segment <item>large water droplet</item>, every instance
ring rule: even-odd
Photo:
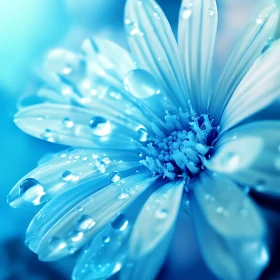
[[[108,135],[111,131],[111,125],[109,121],[102,117],[98,116],[91,118],[89,125],[92,130],[92,133],[97,136],[101,136],[100,137]]]
[[[111,224],[114,229],[117,230],[123,231],[127,228],[128,224],[128,221],[125,216],[126,215],[120,214]]]
[[[109,174],[109,178],[111,181],[111,182],[115,183],[119,181],[121,179],[120,175],[116,172],[111,172],[113,173]]]
[[[74,123],[70,118],[66,117],[62,120],[63,125],[67,128],[72,128],[74,124]]]
[[[133,94],[135,96],[139,98],[147,98],[160,93],[160,89],[158,84],[155,78],[148,72],[144,70],[140,69],[134,69],[136,70],[131,70],[126,76],[124,80],[124,85],[126,90]]]
[[[62,238],[58,237],[52,237],[49,241],[49,247],[52,251],[56,252],[54,251],[59,251],[65,248],[66,248],[67,244],[66,243]]]
[[[71,172],[72,171],[66,170],[62,173],[62,179],[67,182],[67,181],[71,181],[73,178],[73,176]]]
[[[39,205],[41,203],[41,199],[45,194],[44,188],[43,187],[40,183],[40,182],[33,178],[28,178],[24,180],[23,180],[20,185],[20,194],[22,198],[26,201],[30,202],[35,205]]]
[[[147,128],[141,127],[138,129],[137,130],[137,134],[139,141],[144,142],[146,142],[148,139],[148,131],[145,129]]]
[[[83,217],[82,215],[78,221],[77,228],[80,231],[85,231],[89,230],[94,227],[96,223],[93,219],[93,218],[88,215],[83,215]]]

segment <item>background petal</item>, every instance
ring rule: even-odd
[[[221,279],[229,279],[233,280],[246,279],[257,279],[269,261],[269,255],[266,244],[265,237],[265,226],[255,206],[245,194],[229,179],[222,175],[203,172],[194,184],[193,189],[194,195],[191,200],[192,217],[204,260],[212,271]]]
[[[241,184],[255,188],[257,190],[265,192],[270,192],[279,195],[280,189],[279,183],[280,179],[280,121],[259,121],[240,126],[222,135],[215,147],[214,155],[210,160],[206,162],[205,166],[213,171],[215,171],[223,173]]]

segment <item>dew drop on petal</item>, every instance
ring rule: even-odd
[[[42,139],[52,142],[54,141],[53,134],[53,132],[49,129],[45,129],[43,133],[41,135]]]
[[[167,217],[168,213],[166,209],[158,209],[155,214],[156,216],[156,218],[161,219],[165,219]]]
[[[111,224],[114,229],[117,230],[123,231],[127,228],[128,224],[128,221],[125,216],[126,215],[120,214]]]
[[[126,21],[125,19],[125,26],[128,33],[132,36],[138,35],[143,36],[143,34],[140,30],[137,24],[137,23],[131,21],[127,19]]]
[[[148,72],[142,69],[134,69],[127,73],[126,78],[125,76],[124,83],[125,89],[136,97],[139,98],[148,98],[156,94],[160,94],[160,89],[158,84],[155,78]]]
[[[108,236],[103,236],[103,242],[105,243],[109,243],[110,241],[110,237]]]
[[[120,175],[116,172],[111,172],[113,173],[109,174],[109,178],[111,181],[111,182],[115,183],[119,181],[121,179]]]
[[[43,187],[38,180],[37,180],[33,178],[28,178],[24,180],[23,180],[20,185],[20,189],[19,191],[22,198],[26,201],[30,202],[34,205],[38,205],[41,203],[41,199],[45,194],[44,188]]]
[[[72,242],[77,242],[81,240],[83,238],[84,234],[84,233],[80,231],[75,230],[69,233],[69,237]]]
[[[118,199],[122,200],[127,199],[129,198],[129,194],[128,194],[124,192],[122,192],[118,197]]]
[[[72,128],[74,124],[74,123],[70,118],[66,117],[62,120],[63,125],[67,128]]]
[[[191,17],[192,13],[192,9],[188,7],[183,7],[181,10],[180,14],[182,18],[187,19]]]
[[[53,251],[59,251],[65,248],[66,248],[67,243],[66,245],[66,243],[62,238],[58,237],[54,237],[50,238],[50,239],[48,243],[49,243],[49,248]]]
[[[102,117],[98,116],[97,116],[95,117],[94,117],[90,120],[89,125],[91,129],[93,134],[100,137],[108,135],[111,131],[111,125],[109,121]]]
[[[208,12],[209,16],[211,16],[211,17],[215,15],[215,9],[211,8],[207,10],[209,11]]]
[[[82,215],[78,221],[77,225],[77,229],[81,231],[85,231],[89,230],[94,227],[96,223],[93,218],[88,215],[83,215],[83,217]]]
[[[62,173],[62,179],[67,182],[68,181],[72,180],[73,178],[73,176],[71,172],[72,171],[66,170]]]
[[[141,127],[137,129],[137,137],[140,142],[146,142],[148,139],[148,131],[145,129],[147,128]]]

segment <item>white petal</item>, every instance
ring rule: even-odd
[[[218,82],[209,104],[209,112],[218,124],[219,123],[223,110],[224,112],[225,107],[239,84],[245,75],[262,52],[267,44],[271,43],[279,17],[279,12],[275,5],[271,4],[260,11],[256,17],[250,22],[240,37],[232,53]]]
[[[191,200],[192,216],[199,243],[201,248],[202,254],[209,268],[221,279],[237,280],[246,279],[250,280],[257,279],[270,260],[265,240],[265,226],[262,219],[252,201],[229,179],[221,175],[215,175],[205,172],[200,174],[200,178],[194,183],[193,188],[194,196]]]
[[[156,178],[151,178],[151,173],[147,172],[141,172],[141,173],[127,177],[120,181],[112,184],[95,192],[100,186],[108,184],[108,181],[98,180],[95,184],[99,187],[90,189],[88,185],[83,192],[76,189],[71,190],[52,200],[37,214],[31,223],[27,231],[27,239],[30,249],[38,253],[40,259],[46,261],[56,260],[74,252],[86,243],[102,229],[105,225],[111,221],[122,211],[128,206],[153,183]]]
[[[87,62],[88,72],[90,74],[93,76],[98,75],[104,76],[108,76],[115,82],[122,86],[124,78],[127,72],[128,72],[135,68],[135,65],[129,53],[124,49],[118,45],[108,40],[100,38],[88,38],[83,42],[82,47],[82,51],[85,53]]]
[[[118,272],[121,268],[126,255],[128,239],[131,229],[130,221],[128,221],[125,215],[121,214],[115,220],[104,228],[93,240],[89,246],[83,252],[75,266],[72,276],[72,279],[77,280],[83,280],[106,279]]]
[[[280,72],[280,40],[275,41],[269,49],[259,57],[241,82],[232,96],[227,105],[222,116],[221,123],[221,129],[224,131],[229,129],[247,118],[260,111],[275,101],[280,97],[280,78],[279,80]]]
[[[144,279],[146,280],[153,279],[156,275],[161,266],[167,251],[173,233],[176,220],[180,206],[180,203],[185,182],[183,180],[175,182],[171,182],[160,188],[152,194],[145,204],[139,215],[133,228],[132,234],[130,238],[129,244],[127,265],[121,270],[121,279],[133,279],[137,280]]]
[[[178,37],[179,43],[180,55],[184,62],[184,69],[190,95],[193,107],[200,113],[205,113],[210,95],[213,53],[216,36],[218,17],[218,12],[215,0],[183,0],[181,6],[180,13]]]
[[[118,172],[139,166],[139,161],[134,156],[134,161],[116,161],[104,154],[100,156],[92,150],[71,150],[69,151],[60,153],[52,159],[42,164],[26,175],[17,183],[11,191],[8,197],[8,201],[12,207],[20,207],[28,205],[39,205],[71,189],[86,183],[91,182],[101,177],[108,176],[113,178],[115,175],[115,181],[120,176]],[[124,156],[129,154],[124,151],[122,160],[125,160]]]
[[[280,194],[279,181],[280,183],[280,121],[259,121],[256,122],[240,126],[230,131],[225,133],[217,143],[215,149],[214,156],[205,164],[208,169],[223,173],[242,184],[248,186],[255,188],[260,191],[268,192]]]
[[[128,121],[113,115],[112,109],[94,111],[87,109],[67,105],[49,104],[42,104],[24,108],[15,115],[15,122],[17,126],[27,133],[47,141],[73,146],[95,148],[107,148],[134,149],[131,139],[133,138],[138,140],[138,128],[142,125],[131,119]]]
[[[167,96],[178,108],[187,106],[186,88],[184,82],[183,72],[180,63],[176,41],[173,34],[170,26],[164,14],[155,1],[151,0],[137,1],[139,0],[129,0],[126,2],[125,15],[125,24],[132,53],[137,63],[138,67],[146,70],[152,74],[157,80]]]

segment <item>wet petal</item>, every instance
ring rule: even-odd
[[[94,76],[96,75],[106,76],[110,79],[111,78],[114,83],[119,83],[120,86],[122,86],[123,80],[127,72],[128,72],[135,68],[135,64],[132,59],[132,58],[128,52],[120,46],[108,40],[100,38],[88,38],[83,42],[82,47],[83,52],[85,53],[88,65],[88,73]]]
[[[122,155],[113,159],[108,156],[110,155],[99,154],[91,150],[71,150],[69,151],[61,152],[60,154],[53,156],[53,158],[40,165],[21,179],[14,187],[11,191],[8,197],[8,201],[12,207],[20,207],[28,205],[39,205],[67,191],[90,181],[92,181],[105,175],[109,176],[118,175],[117,172],[132,168],[139,166],[139,161],[136,157],[131,156],[131,160],[125,161],[117,161],[120,160],[125,160],[125,155],[129,157],[129,152],[121,151]],[[115,155],[116,153],[111,154]]]
[[[198,113],[205,113],[210,93],[213,54],[217,28],[218,16],[217,6],[215,0],[203,0],[199,1],[187,0],[183,0],[180,11],[179,28],[178,35],[180,55],[184,62],[184,69],[190,95],[193,106]]]
[[[185,182],[182,179],[181,181],[171,182],[160,188],[152,194],[145,204],[139,215],[133,228],[132,234],[130,238],[129,244],[127,265],[121,270],[121,279],[146,279],[154,279],[160,268],[163,262],[171,240],[179,208]],[[149,225],[147,225],[147,221],[149,221]]]
[[[127,240],[131,231],[131,226],[125,215],[121,214],[115,220],[104,228],[93,240],[89,246],[83,252],[76,265],[72,275],[72,278],[76,280],[85,280],[104,279],[108,278],[120,270],[123,262],[126,256],[127,246]]]
[[[257,279],[269,261],[269,253],[266,245],[265,236],[265,225],[255,206],[251,200],[239,189],[235,183],[222,175],[216,175],[204,172],[194,184],[193,187],[194,196],[191,200],[192,217],[203,257],[209,267],[219,278],[224,279],[236,280],[243,279]]]
[[[129,0],[126,2],[125,15],[125,25],[128,35],[128,40],[138,67],[146,70],[152,74],[157,80],[165,93],[175,106],[182,107],[186,107],[187,105],[186,88],[184,82],[183,72],[180,63],[176,41],[173,34],[170,26],[164,14],[155,1],[151,0],[140,1],[136,0]]]
[[[47,141],[73,146],[95,148],[108,148],[133,149],[134,147],[131,141],[131,138],[137,139],[137,132],[140,124],[131,119],[130,121],[119,118],[116,115],[113,120],[109,107],[106,111],[100,109],[96,112],[86,109],[67,105],[49,104],[42,104],[40,105],[30,106],[19,111],[15,116],[15,122],[17,126],[27,133]],[[126,132],[124,136],[124,131]]]
[[[226,174],[226,175],[244,185],[250,186],[260,191],[268,192],[280,194],[279,182],[280,182],[280,121],[259,121],[256,122],[240,126],[228,132],[226,132],[216,144],[214,156],[205,164],[208,169]]]
[[[237,88],[227,105],[222,116],[221,123],[221,127],[222,131],[227,130],[249,117],[265,108],[280,97],[279,89],[280,87],[280,55],[279,57],[280,49],[280,40],[275,41],[269,49],[258,58]]]
[[[241,81],[256,60],[265,49],[271,44],[280,13],[274,4],[270,4],[260,11],[256,17],[251,21],[240,37],[235,47],[221,76],[214,92],[210,100],[209,109],[210,115],[214,118],[217,123],[219,123],[223,110]]]
[[[30,249],[38,253],[40,259],[46,261],[56,260],[74,252],[89,241],[94,236],[108,223],[113,219],[149,187],[156,178],[151,178],[151,173],[147,172],[139,172],[139,174],[126,177],[121,180],[106,187],[100,189],[100,185],[104,187],[109,181],[100,180],[95,182],[96,188],[86,186],[83,192],[78,188],[65,193],[49,202],[35,217],[31,223],[27,231],[27,239]]]

